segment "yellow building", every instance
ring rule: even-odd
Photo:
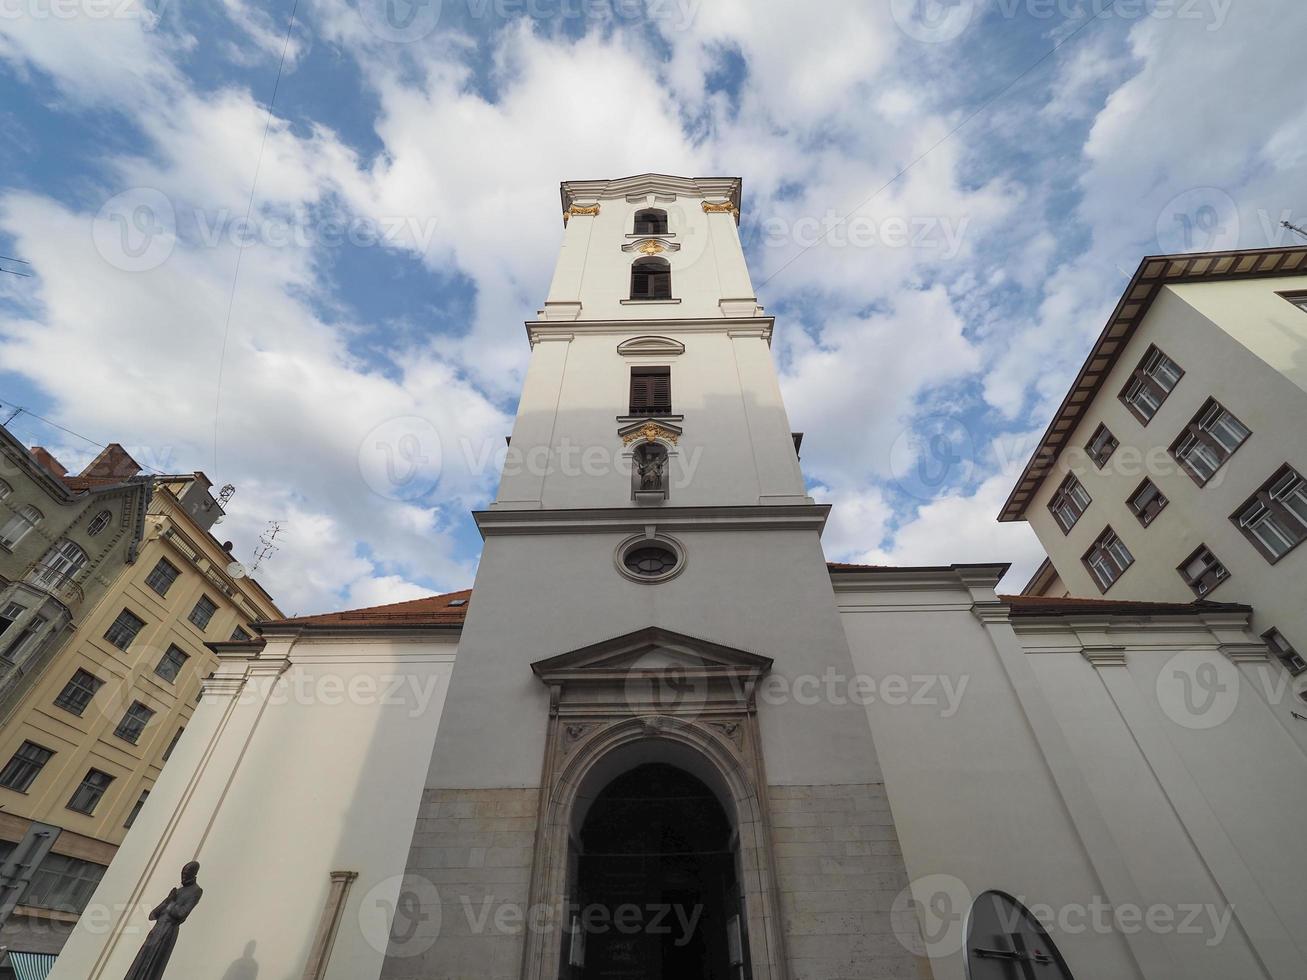
[[[136,559],[121,566],[116,577],[18,699],[0,731],[0,942],[10,953],[57,954],[183,733],[199,696],[201,679],[218,664],[207,643],[249,638],[253,621],[282,618],[271,597],[243,571],[209,529],[222,512],[203,473],[155,477]]]

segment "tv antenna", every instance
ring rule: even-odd
[[[225,509],[227,505],[234,495],[236,491],[235,484],[227,483],[220,488],[218,494],[218,502],[219,506]]]
[[[274,543],[277,537],[282,531],[282,521],[273,520],[268,522],[268,525],[260,536],[259,545],[255,552],[254,562],[250,570],[251,572],[256,571],[279,550],[279,546]]]
[[[31,273],[10,268],[0,265],[0,272],[21,277],[32,277]],[[0,255],[0,262],[16,263],[30,267],[31,263],[15,257]]]
[[[1280,226],[1297,234],[1305,240],[1307,240],[1307,230],[1304,230],[1303,228],[1293,224],[1287,220],[1282,220]]]

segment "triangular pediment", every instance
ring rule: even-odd
[[[532,663],[532,671],[543,680],[579,680],[590,674],[595,677],[649,670],[659,671],[674,667],[711,673],[761,675],[771,668],[772,662],[770,658],[658,627],[649,627]]]

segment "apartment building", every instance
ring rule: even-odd
[[[31,456],[71,494],[88,497],[78,519],[92,513],[91,524],[60,529],[57,541],[73,543],[89,556],[101,510],[110,509],[109,525],[125,539],[121,562],[56,561],[46,556],[20,581],[25,589],[45,589],[45,603],[60,602],[69,626],[60,640],[42,645],[39,665],[29,655],[20,682],[7,687],[0,738],[0,938],[11,970],[47,969],[89,900],[102,873],[148,799],[151,788],[179,742],[199,696],[201,680],[218,664],[208,643],[251,638],[251,623],[282,616],[270,596],[244,571],[210,530],[223,512],[204,473],[144,476],[122,447],[113,445],[77,476],[60,475],[63,468],[47,454]],[[111,496],[111,487],[142,488],[139,497]],[[24,624],[17,619],[0,633],[0,645]],[[74,552],[66,544],[46,546],[63,559]],[[139,514],[119,516],[139,501]],[[63,603],[67,595],[83,599],[77,606]],[[43,570],[58,567],[57,581]],[[26,535],[41,531],[42,519]],[[55,538],[52,526],[41,536]]]
[[[1028,520],[1049,555],[1024,594],[1177,601],[1213,598],[1252,606],[1254,627],[1291,675],[1307,672],[1307,548],[1298,547],[1307,537],[1307,296],[1307,246],[1150,257],[1143,260],[1002,510],[1000,521]]]

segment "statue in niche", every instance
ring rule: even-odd
[[[149,914],[149,919],[155,923],[124,980],[161,980],[177,941],[181,925],[198,904],[204,892],[196,882],[200,864],[193,861],[182,867],[180,887],[172,888],[165,900]]]
[[[662,445],[650,442],[641,446],[636,450],[634,458],[635,468],[635,488],[637,492],[648,493],[666,493],[666,474],[668,458],[666,449]]]

